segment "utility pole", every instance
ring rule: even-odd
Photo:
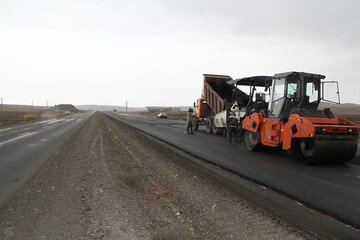
[[[33,113],[33,109],[34,111],[33,106],[33,100],[32,103],[31,107],[32,106],[31,108],[31,112]]]
[[[48,109],[48,99],[46,102],[46,109]]]
[[[126,100],[126,114],[128,111],[128,102]]]

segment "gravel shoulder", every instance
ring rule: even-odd
[[[0,210],[0,239],[303,239],[308,237],[283,223],[274,219],[255,208],[225,187],[213,181],[200,171],[184,163],[184,156],[155,142],[125,125],[116,122],[100,113],[96,113],[73,137],[54,154],[24,188]]]

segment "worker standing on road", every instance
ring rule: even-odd
[[[186,128],[187,134],[194,134],[193,131],[193,127],[194,115],[192,107],[191,109],[190,107],[187,113],[187,130]]]
[[[230,144],[232,143],[232,139],[235,138],[235,140],[236,144],[238,140],[237,137],[237,132],[238,120],[233,112],[229,112],[229,117],[227,121],[228,135],[228,139]]]

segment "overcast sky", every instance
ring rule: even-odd
[[[28,104],[45,105],[48,99],[50,105],[62,103],[124,105],[127,100],[131,106],[166,105],[191,105],[201,94],[203,73],[224,74],[236,78],[254,75],[272,75],[276,73],[294,70],[325,74],[328,80],[339,80],[342,102],[360,103],[360,1],[331,0],[303,1],[256,1],[166,0],[150,1],[90,0],[76,1],[0,0],[0,93],[5,103]]]

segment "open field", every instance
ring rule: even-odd
[[[24,123],[38,120],[55,118],[60,117],[66,115],[63,113],[52,113],[32,112],[3,112],[0,116],[0,126],[2,126],[12,124]]]
[[[43,120],[57,118],[66,115],[65,112],[69,113],[78,111],[73,105],[69,104],[65,104],[56,105],[53,107],[34,106],[24,105],[13,105],[7,104],[2,106],[2,110],[0,113],[0,126],[8,125],[13,124],[17,124],[30,122],[38,120]]]

